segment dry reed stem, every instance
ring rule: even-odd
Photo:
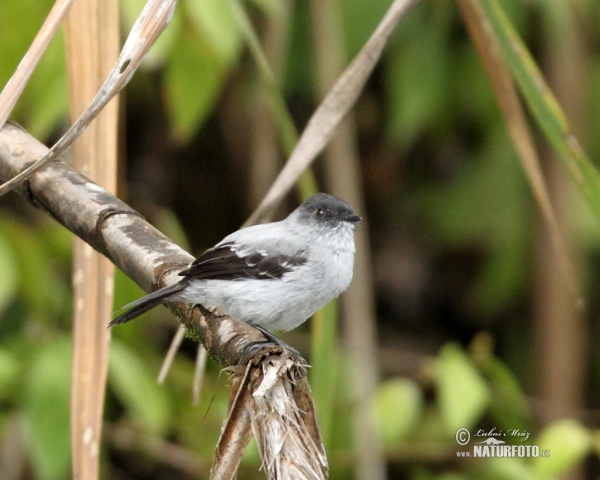
[[[553,260],[556,248],[543,225],[537,232],[534,277],[534,350],[536,357],[537,396],[544,401],[544,413],[536,415],[542,425],[547,425],[559,419],[578,416],[586,404],[590,359],[593,351],[591,334],[593,327],[589,324],[585,310],[573,301],[572,292],[564,288],[565,278],[560,263]],[[571,123],[574,131],[583,130],[590,95],[590,70],[594,66],[587,54],[583,32],[579,27],[578,9],[569,3],[560,3],[547,10],[541,30],[550,40],[545,43],[541,56],[541,65],[549,85]],[[576,227],[578,223],[573,201],[579,194],[576,184],[566,175],[557,153],[547,142],[541,150],[545,174],[569,257],[575,268],[577,285],[584,286],[586,274],[585,258]],[[581,468],[566,475],[565,479],[572,480],[586,478]]]
[[[204,376],[206,368],[206,364],[208,359],[208,353],[204,347],[200,344],[198,344],[198,350],[197,348],[195,367],[194,378],[192,390],[192,404],[199,405],[200,401],[203,384]]]
[[[157,384],[163,384],[173,363],[173,362],[178,351],[185,338],[185,327],[181,325],[171,341],[169,348],[161,366],[157,380]]]

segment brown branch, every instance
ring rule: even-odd
[[[245,448],[243,441],[247,422],[238,420],[253,417],[253,430],[259,445],[268,478],[279,478],[270,465],[284,465],[299,471],[318,472],[318,476],[296,478],[326,478],[327,463],[317,424],[303,359],[292,356],[281,347],[268,343],[256,345],[266,340],[255,328],[217,311],[181,303],[168,304],[187,329],[189,335],[203,343],[213,358],[226,367],[233,367],[234,385],[240,385],[235,394],[238,400],[234,405],[220,440],[214,470],[220,468],[220,462],[230,462],[226,472],[233,475],[242,456],[240,450]],[[194,258],[149,224],[134,210],[64,162],[57,160],[36,173],[15,189],[35,206],[42,209],[110,260],[147,292],[179,281],[177,272],[188,265]],[[47,153],[48,149],[25,131],[11,122],[0,129],[0,180],[8,181]],[[268,415],[272,423],[279,415],[283,433],[278,437],[254,422],[261,415]],[[279,403],[280,397],[272,392],[282,389],[287,393],[285,404]],[[285,422],[294,418],[293,426]],[[222,445],[234,446],[223,450]]]

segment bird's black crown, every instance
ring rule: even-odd
[[[323,193],[319,193],[309,197],[298,209],[301,218],[307,221],[311,220],[324,221],[341,221],[356,222],[362,219],[355,214],[353,208],[345,201],[331,195]]]

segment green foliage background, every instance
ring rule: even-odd
[[[599,423],[589,414],[544,425],[539,408],[534,334],[537,238],[543,226],[485,73],[453,1],[425,1],[402,21],[355,110],[368,216],[370,220],[379,324],[382,333],[382,380],[374,407],[382,432],[391,478],[432,479],[501,478],[552,478],[584,465],[591,479],[598,475]],[[127,159],[129,183],[121,194],[166,234],[197,253],[239,226],[252,209],[247,201],[250,116],[260,81],[230,3],[220,0],[181,0],[171,26],[151,52],[125,93],[123,160]],[[70,235],[53,220],[27,207],[15,195],[0,199],[0,478],[69,478],[70,305]],[[178,357],[165,386],[156,386],[155,377],[176,322],[162,308],[127,326],[113,331],[102,478],[205,478],[227,406],[227,377],[211,362],[200,407],[190,405],[195,345],[190,341]],[[55,39],[12,115],[39,138],[50,142],[67,126],[67,92],[63,44],[60,36]],[[572,1],[572,32],[586,49],[580,75],[585,78],[585,98],[574,131],[592,160],[600,154],[596,125],[600,124],[600,11],[593,0]],[[307,2],[295,2],[280,87],[300,131],[317,102],[311,20]],[[321,417],[333,478],[353,478],[349,379],[342,358],[333,357],[330,375],[313,383],[317,402],[336,406]],[[0,84],[5,85],[52,4],[51,0],[0,1]],[[550,459],[457,459],[456,429],[493,428],[531,432],[529,443],[551,450]],[[587,296],[586,327],[591,339],[596,333],[599,226],[575,188],[567,199],[572,216],[569,235],[583,266],[579,274]],[[505,0],[500,4],[539,62],[553,56],[554,2]],[[359,51],[390,3],[383,0],[338,0],[348,61]],[[592,341],[587,355],[585,413],[598,407],[600,353]],[[255,0],[244,3],[257,30],[285,13],[276,0]],[[115,310],[143,293],[119,272],[116,281]],[[250,447],[239,478],[262,478],[257,450]],[[145,2],[122,1],[123,32],[127,31]],[[306,330],[289,338],[294,345],[307,346]],[[536,129],[539,145],[545,144],[543,129]]]

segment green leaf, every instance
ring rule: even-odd
[[[181,29],[176,46],[166,66],[165,88],[168,110],[175,136],[182,142],[186,142],[212,110],[222,87],[225,76],[240,53],[242,44],[241,36],[233,15],[230,2],[221,0],[190,0],[185,4],[188,15],[194,22],[194,28],[187,24],[185,29]]]
[[[438,400],[443,419],[446,426],[448,434],[454,435],[459,428],[471,428],[482,415],[490,402],[490,391],[472,362],[456,344],[447,344],[442,349],[435,362],[435,379],[437,384]]]
[[[30,133],[40,139],[45,139],[55,132],[61,121],[67,118],[69,102],[64,49],[64,41],[61,29],[51,42],[36,68],[22,97],[18,102],[16,111],[25,121],[25,125]]]
[[[71,366],[72,348],[70,342],[66,337],[41,348],[34,360],[27,377],[24,393],[24,416],[27,442],[36,479],[65,479],[70,467],[69,405],[71,382]]]
[[[559,104],[547,85],[534,60],[501,7],[500,3],[495,0],[482,0],[481,3],[492,30],[499,42],[502,53],[512,74],[524,97],[535,119],[564,164],[582,195],[586,198],[597,217],[600,218],[600,175],[585,153],[572,133],[571,128]]]
[[[494,457],[473,464],[475,475],[468,478],[484,478],[490,480],[542,480],[535,475],[530,466],[524,459],[518,458],[502,458]]]
[[[308,2],[294,2],[290,25],[284,76],[283,84],[286,96],[293,96],[296,102],[302,101],[307,103],[312,101],[314,93],[315,77],[315,72],[313,66],[315,62],[314,53],[310,47],[311,43],[309,32],[311,28],[310,10],[310,6]]]
[[[21,2],[14,2],[6,1],[2,3],[2,27],[0,30],[0,44],[3,46],[0,49],[0,86],[3,88],[13,74],[31,42],[42,23],[50,8],[51,2],[42,0],[35,2],[30,0],[26,0]]]
[[[157,383],[155,373],[151,372],[144,364],[127,346],[113,339],[109,359],[109,382],[127,409],[128,413],[135,422],[148,431],[156,433],[164,431],[168,423],[170,412],[169,402],[165,389],[160,387]]]
[[[53,313],[65,299],[66,289],[63,282],[58,281],[52,264],[53,258],[46,250],[46,235],[41,235],[39,229],[35,232],[25,225],[6,217],[1,219],[0,224],[2,231],[6,233],[6,241],[11,243],[12,253],[18,267],[19,274],[17,278],[20,291],[25,298],[28,307],[42,319],[50,318],[49,313]],[[54,285],[52,289],[48,288],[49,281]],[[54,228],[63,228],[57,225],[51,228],[46,234]]]
[[[344,37],[348,61],[350,60],[358,53],[380,22],[390,5],[389,0],[337,0],[339,11],[341,12],[342,24],[344,28]]]
[[[499,125],[489,131],[480,150],[475,150],[465,158],[464,164],[451,183],[436,183],[429,185],[416,195],[417,208],[422,210],[422,215],[430,225],[430,235],[444,243],[444,248],[468,248],[474,245],[484,246],[486,255],[468,297],[470,301],[478,311],[489,314],[511,305],[522,292],[527,279],[528,267],[527,259],[530,252],[530,237],[531,214],[529,207],[530,195],[520,167],[508,142],[505,128]]]
[[[115,269],[115,291],[113,305],[114,312],[116,312],[124,306],[145,295],[145,292],[130,278],[119,269]]]
[[[424,406],[423,396],[421,390],[415,381],[408,379],[393,379],[380,384],[374,402],[375,414],[383,440],[387,445],[392,446],[398,442],[406,439],[412,431],[419,420]]]
[[[23,125],[33,135],[43,141],[56,129],[59,121],[66,117],[68,105],[67,85],[65,65],[64,44],[61,30],[51,41],[10,116]],[[2,2],[0,9],[2,16],[0,34],[0,88],[4,87],[9,78],[14,74],[18,64],[26,52],[54,2],[47,0],[34,1],[26,0],[21,2]]]
[[[186,235],[185,231],[179,219],[173,210],[166,208],[157,207],[156,211],[153,218],[153,223],[159,231],[166,235],[169,238],[176,244],[187,251],[191,251],[191,248],[189,240]]]
[[[487,368],[493,394],[493,400],[490,406],[491,413],[501,426],[522,431],[529,429],[532,422],[531,417],[531,412],[529,404],[512,372],[503,364],[498,359],[493,359]]]
[[[4,309],[14,297],[19,280],[18,279],[18,273],[13,251],[3,234],[0,232],[0,311],[1,313]]]
[[[429,28],[419,33],[420,42],[408,42],[400,48],[393,50],[394,57],[387,62],[388,68],[386,75],[387,90],[389,94],[389,118],[385,135],[391,143],[406,149],[425,128],[438,123],[443,115],[451,98],[447,93],[447,74],[450,70],[446,40],[441,32]],[[423,51],[428,51],[427,55],[423,55]]]
[[[212,110],[222,87],[225,71],[225,67],[219,57],[208,43],[197,35],[185,31],[166,66],[165,77],[165,89],[168,111],[174,134],[180,142],[187,142],[192,135]]]
[[[236,59],[242,44],[242,37],[235,19],[231,4],[231,0],[189,0],[185,3],[186,11],[190,13],[190,18],[194,21],[201,35],[217,55],[223,65],[229,65]]]
[[[6,393],[9,387],[13,386],[20,370],[19,368],[20,362],[17,360],[16,355],[4,349],[0,349],[0,394]]]
[[[39,139],[44,140],[57,126],[58,121],[67,114],[68,101],[64,49],[61,32],[59,31],[48,47],[11,115],[11,117],[20,123]],[[0,7],[1,13],[0,46],[0,90],[13,74],[37,33],[54,2],[49,0],[25,0],[18,2],[3,1]]]
[[[532,469],[542,478],[557,477],[563,475],[568,472],[579,466],[584,458],[590,450],[592,439],[591,433],[580,424],[574,420],[567,419],[558,421],[552,424],[543,431],[536,443],[540,449],[540,456],[536,458],[532,459]],[[548,451],[548,456],[543,456],[543,450]]]
[[[312,335],[311,362],[312,368],[309,373],[311,386],[318,415],[321,433],[325,447],[329,446],[331,440],[333,419],[335,412],[335,396],[339,378],[339,368],[340,364],[339,353],[336,344],[336,337],[338,317],[338,302],[334,299],[321,309],[315,313],[311,321],[311,331]]]
[[[532,424],[532,416],[529,404],[517,380],[514,375],[507,366],[491,354],[486,352],[485,357],[477,359],[477,363],[484,374],[491,390],[492,396],[490,404],[490,412],[497,422],[499,427],[505,429],[513,429],[521,431],[529,431]]]

